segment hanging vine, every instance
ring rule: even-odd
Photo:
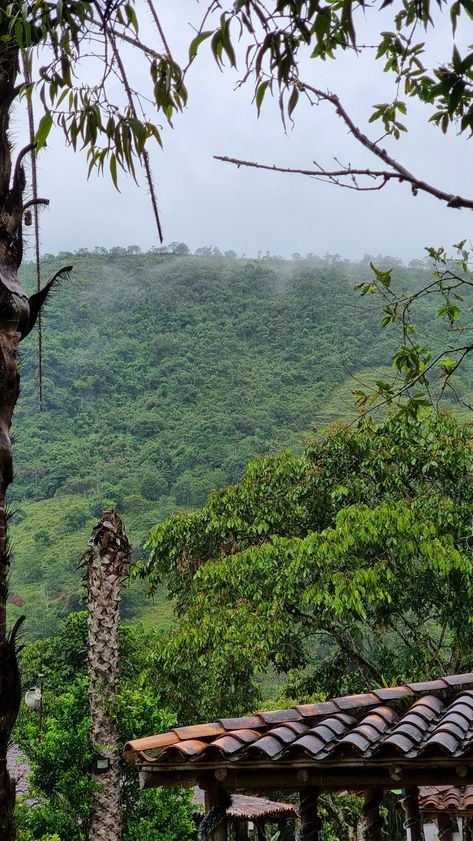
[[[24,216],[24,222],[27,226],[33,223],[34,233],[35,269],[36,281],[36,292],[40,293],[41,285],[40,248],[39,235],[39,208],[37,166],[35,143],[35,126],[32,93],[31,57],[23,49],[22,60],[25,83],[28,87],[26,97],[28,120],[31,162],[32,207],[26,209]],[[38,357],[38,400],[40,412],[43,408],[43,323],[41,309],[37,317]]]

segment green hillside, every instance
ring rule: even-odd
[[[73,280],[56,292],[46,312],[44,343],[44,409],[38,410],[35,334],[23,344],[22,394],[14,421],[16,477],[12,491],[14,563],[11,587],[12,618],[22,610],[28,614],[27,633],[35,637],[51,633],[58,618],[78,606],[81,573],[76,567],[95,519],[106,503],[118,504],[138,557],[150,527],[171,511],[201,505],[210,489],[237,480],[250,457],[299,445],[302,437],[312,429],[354,414],[352,390],[379,377],[395,346],[396,334],[380,329],[378,303],[356,297],[353,285],[370,277],[368,264],[351,264],[338,258],[284,261],[276,259],[248,260],[138,253],[132,248],[45,258],[43,268],[45,276],[68,261],[74,264]],[[125,615],[162,623],[169,620],[169,608],[162,598],[155,607],[144,601],[143,586],[135,583],[125,598]],[[396,269],[402,283],[413,284],[426,277],[427,269],[421,266]],[[28,282],[33,285],[32,268],[27,265]]]

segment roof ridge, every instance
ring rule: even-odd
[[[441,676],[433,680],[418,682],[411,682],[394,686],[373,688],[364,693],[356,693],[329,699],[324,701],[305,704],[298,704],[289,709],[299,711],[303,716],[306,709],[308,717],[317,717],[316,707],[321,706],[320,715],[324,716],[328,713],[322,708],[333,703],[341,712],[350,709],[355,709],[365,706],[372,706],[412,695],[421,696],[438,692],[449,691],[453,694],[461,688],[465,689],[467,684],[473,685],[473,672],[447,676]],[[261,711],[256,714],[261,716]],[[285,712],[282,710],[273,712]]]

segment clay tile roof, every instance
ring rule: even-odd
[[[237,794],[232,796],[232,801],[227,813],[230,818],[243,820],[274,819],[281,817],[296,817],[297,811],[295,806],[289,803],[273,801],[257,797],[246,796]],[[203,811],[204,801],[204,792],[198,788],[194,790],[194,804],[202,808],[198,811]]]
[[[422,812],[435,812],[452,811],[456,813],[466,813],[473,814],[473,786],[469,785],[464,787],[438,786],[420,787],[419,805]]]
[[[167,762],[192,760],[196,764],[214,761],[217,754],[224,762],[226,756],[234,764],[240,761],[290,761],[301,756],[315,763],[335,761],[346,754],[352,763],[393,757],[416,760],[433,756],[455,758],[464,756],[473,746],[473,673],[388,688],[376,689],[369,693],[350,695],[325,702],[294,706],[290,709],[261,712],[251,717],[227,719],[207,724],[176,728],[168,733],[129,742],[125,750],[125,759],[138,765],[158,764],[163,771]],[[150,757],[149,750],[156,752]]]

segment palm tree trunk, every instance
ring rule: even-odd
[[[98,787],[93,801],[88,836],[91,841],[120,841],[122,834],[121,805],[121,777],[119,755],[119,734],[112,708],[114,697],[117,691],[119,675],[119,609],[122,586],[129,570],[131,550],[118,513],[114,510],[104,512],[101,520],[94,528],[87,556],[87,597],[89,640],[88,658],[90,682],[91,741],[96,753],[110,762],[108,770],[95,774]]]

